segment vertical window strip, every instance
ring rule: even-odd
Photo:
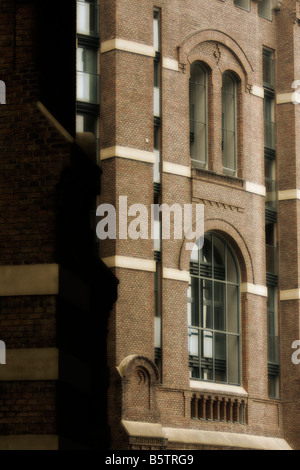
[[[76,124],[76,132],[90,132],[94,134],[96,140],[97,154],[97,163],[99,156],[99,149],[98,128],[100,88],[100,78],[98,70],[99,27],[99,6],[97,0],[91,0],[88,2],[77,0],[77,38],[78,42],[77,53],[77,101]]]
[[[203,67],[198,62],[194,62],[191,66],[191,72],[189,84],[190,123],[190,151],[192,163],[196,166],[205,167],[207,163],[207,73]]]
[[[153,102],[154,124],[154,146],[155,162],[153,172],[154,184],[155,192],[160,193],[161,173],[161,64],[160,60],[161,40],[160,41],[161,30],[160,23],[161,25],[160,10],[156,8],[153,11],[153,41],[155,52],[154,65],[154,75]]]
[[[237,265],[226,243],[216,235],[207,235],[204,247],[200,252],[198,260],[198,269],[195,268],[195,255],[191,261],[191,278],[188,293],[189,352],[191,377],[203,380],[235,384],[240,384],[240,357],[241,353],[240,334],[239,282]],[[220,258],[220,249],[224,251]],[[207,266],[202,269],[203,264]],[[206,268],[210,265],[210,269]]]
[[[237,168],[236,163],[236,114],[236,83],[232,76],[227,72],[223,73],[222,94],[222,142],[223,164],[223,169],[235,173]]]

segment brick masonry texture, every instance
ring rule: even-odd
[[[101,193],[96,202],[114,204],[118,213],[119,196],[128,196],[128,205],[143,204],[148,210],[155,201],[168,204],[204,204],[205,230],[223,236],[237,257],[241,284],[251,287],[240,295],[241,329],[241,392],[246,393],[244,421],[220,420],[215,405],[228,401],[232,409],[241,398],[236,390],[207,391],[200,382],[196,390],[190,380],[188,349],[187,281],[169,278],[163,269],[181,274],[189,271],[189,253],[185,250],[186,240],[163,240],[161,254],[162,277],[160,281],[161,321],[161,356],[155,364],[154,331],[155,310],[154,271],[115,266],[112,270],[119,282],[118,300],[109,316],[94,291],[96,307],[90,311],[82,300],[79,306],[70,286],[64,286],[66,298],[46,296],[2,297],[0,301],[0,336],[11,349],[57,347],[61,340],[57,325],[65,313],[76,334],[88,332],[90,322],[94,340],[100,329],[108,332],[106,354],[104,340],[92,347],[86,334],[86,347],[94,367],[100,356],[107,356],[107,367],[98,367],[91,402],[80,401],[84,382],[74,373],[72,384],[51,381],[0,382],[0,435],[64,433],[76,441],[77,416],[87,437],[92,427],[88,421],[108,375],[107,415],[112,449],[203,449],[209,447],[164,442],[161,438],[139,440],[126,434],[121,424],[122,420],[160,424],[167,427],[283,438],[295,449],[300,449],[300,401],[299,393],[300,367],[291,362],[291,343],[300,338],[299,324],[300,300],[278,301],[280,348],[280,395],[278,399],[270,398],[268,392],[267,336],[267,298],[250,291],[253,286],[266,286],[265,237],[265,197],[246,191],[247,183],[264,186],[264,141],[263,100],[253,92],[263,89],[262,48],[267,47],[274,51],[276,93],[291,93],[291,83],[300,77],[300,27],[295,15],[296,0],[284,0],[280,11],[272,11],[272,22],[258,16],[258,1],[250,0],[250,12],[235,6],[233,0],[140,0],[138,9],[134,0],[100,0],[100,44],[112,39],[121,39],[153,47],[153,8],[159,8],[161,16],[161,162],[192,170],[190,178],[162,171],[160,194],[154,195],[152,164],[113,156],[101,162]],[[71,145],[46,118],[39,109],[41,74],[37,61],[37,29],[34,1],[3,1],[0,6],[0,79],[7,84],[7,105],[0,108],[0,264],[6,265],[56,263],[63,259],[69,270],[76,266],[75,275],[83,292],[89,279],[89,268],[81,273],[77,263],[82,254],[80,242],[71,231],[81,225],[82,219],[71,220],[81,207],[81,165],[67,174],[74,160]],[[98,55],[101,78],[100,105],[100,146],[102,150],[116,146],[154,152],[153,84],[154,60],[147,55],[118,50],[111,50]],[[276,178],[279,191],[300,189],[299,155],[300,107],[287,103],[275,106],[277,130]],[[299,289],[300,275],[299,262],[300,200],[278,201],[276,240],[279,250],[278,298],[281,290]],[[198,60],[205,64],[208,80],[208,145],[206,169],[191,168],[189,136],[189,80],[191,63]],[[230,70],[237,83],[237,174],[229,175],[222,171],[222,73]],[[99,253],[102,258],[119,256],[154,262],[153,240],[117,240],[100,242]],[[208,420],[192,416],[192,402],[195,396],[209,396],[213,413]],[[66,200],[56,200],[63,174],[73,191]],[[64,243],[57,240],[58,201],[63,205]],[[63,344],[74,360],[80,353],[71,351],[77,344],[75,335]],[[163,67],[165,58],[178,62],[178,71]],[[88,174],[92,185],[100,170],[93,167]],[[62,425],[58,419],[57,402],[67,418]],[[60,333],[69,330],[66,321]],[[106,288],[107,272],[102,279]]]
[[[153,42],[152,20],[154,7],[159,8],[161,15],[161,64],[164,57],[178,61],[179,71],[161,68],[161,153],[163,162],[190,167],[189,134],[189,82],[190,64],[197,59],[206,65],[208,77],[208,161],[206,170],[192,169],[190,178],[162,172],[160,201],[169,204],[205,204],[205,230],[221,234],[233,248],[239,263],[241,282],[266,287],[265,238],[265,197],[245,191],[247,181],[264,187],[264,142],[263,99],[252,93],[255,87],[263,88],[262,48],[274,49],[276,93],[290,93],[292,83],[299,75],[299,26],[294,16],[295,0],[284,1],[280,11],[272,13],[272,22],[258,17],[258,2],[250,0],[251,10],[246,11],[234,5],[233,1],[208,0],[140,1],[138,10],[131,0],[120,2],[102,2],[101,39],[120,38],[151,46]],[[161,286],[162,316],[162,356],[159,368],[159,387],[151,376],[151,367],[138,362],[125,376],[120,371],[122,361],[136,356],[153,362],[154,302],[154,273],[116,268],[115,272],[120,282],[120,296],[109,321],[109,365],[110,369],[109,416],[115,446],[127,446],[120,420],[158,422],[165,426],[216,431],[227,431],[285,438],[293,448],[300,448],[299,435],[299,369],[291,363],[291,344],[299,335],[299,301],[278,302],[278,308],[281,343],[281,392],[279,400],[268,397],[266,297],[249,293],[241,293],[241,337],[242,385],[248,394],[247,425],[190,419],[192,394],[188,366],[187,304],[186,300],[187,282],[162,278]],[[102,94],[101,145],[102,149],[115,145],[153,151],[153,58],[121,51],[110,51],[101,55]],[[149,209],[154,200],[151,164],[113,158],[102,163],[105,184],[100,201],[117,204],[120,195],[126,195],[131,204],[143,202]],[[299,108],[290,103],[276,106],[275,113],[277,125],[277,178],[279,190],[299,188],[298,152]],[[299,201],[281,201],[278,208],[277,239],[279,250],[279,269],[278,296],[281,289],[299,288]],[[234,177],[223,174],[222,149],[221,87],[222,73],[229,69],[237,79],[237,173]],[[153,260],[153,248],[145,240],[108,242],[102,244],[101,253],[107,256],[120,255]],[[164,267],[189,271],[189,255],[185,250],[185,240],[163,240],[161,258]],[[150,404],[145,400],[146,389],[150,394],[154,387],[157,393]]]

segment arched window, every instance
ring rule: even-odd
[[[206,166],[207,160],[207,73],[199,62],[194,62],[191,66],[189,86],[190,119],[190,152],[193,165],[202,167]]]
[[[0,83],[0,104],[6,104],[6,87],[5,82],[1,80]]]
[[[241,383],[240,374],[240,312],[239,273],[236,260],[227,242],[218,235],[211,233],[205,234],[203,248],[199,251],[196,246],[192,252],[190,263],[190,284],[188,292],[189,353],[189,361],[191,378],[238,385]]]
[[[223,163],[224,170],[228,170],[232,173],[236,173],[236,81],[228,71],[223,74],[222,85],[222,141]]]

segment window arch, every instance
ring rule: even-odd
[[[196,166],[205,167],[207,162],[207,72],[200,62],[197,61],[192,63],[190,71],[189,90],[190,124],[190,151],[192,163]]]
[[[238,265],[235,257],[227,242],[216,233],[206,233],[202,249],[198,250],[196,246],[192,252],[190,263],[190,283],[188,291],[189,355],[189,362],[191,378],[209,381],[240,385],[241,381],[240,358],[240,290],[239,286],[240,282]]]
[[[222,80],[222,143],[223,165],[224,170],[235,174],[237,168],[236,161],[236,120],[236,81],[232,74],[227,71],[223,73]]]

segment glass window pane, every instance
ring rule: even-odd
[[[159,12],[154,10],[153,32],[153,39],[155,51],[159,52],[160,48],[160,38],[159,17]]]
[[[196,243],[195,243],[191,252],[191,259],[190,257],[191,262],[196,262],[196,264],[199,260],[199,249]]]
[[[202,309],[201,326],[205,328],[211,328],[213,327],[212,312],[212,282],[210,281],[205,280],[201,280],[202,303]]]
[[[189,355],[192,356],[199,356],[199,333],[197,329],[190,328],[189,331]]]
[[[203,331],[202,334],[202,357],[205,358],[212,358],[213,356],[213,333],[210,331]]]
[[[263,51],[263,80],[264,84],[273,89],[275,84],[275,72],[274,63],[273,52],[269,50],[265,49]]]
[[[154,326],[155,329],[154,334],[154,338],[155,348],[160,348],[161,346],[161,318],[159,317],[155,317],[155,321]]]
[[[204,240],[204,244],[200,254],[200,262],[202,262],[210,264],[212,263],[212,240],[211,235],[205,235]]]
[[[238,281],[238,276],[236,264],[231,253],[229,249],[227,249],[227,281],[230,282],[235,283],[235,285]]]
[[[189,330],[189,350],[196,354],[190,361],[191,375],[196,368],[200,375],[201,379],[218,382],[238,384],[240,376],[239,366],[240,360],[239,354],[240,334],[239,309],[239,290],[237,264],[225,240],[215,234],[207,233],[205,237],[204,245],[200,252],[200,271],[197,271],[198,252],[196,248],[190,259],[195,263],[191,265],[192,272],[188,294],[188,308]],[[214,267],[214,277],[210,274]],[[222,274],[224,278],[218,277]]]
[[[238,333],[239,329],[238,306],[238,288],[239,287],[228,284],[227,287],[227,311],[228,325],[227,330],[230,332],[234,333]]]
[[[228,169],[235,171],[236,169],[236,146],[235,139],[236,127],[235,104],[235,82],[228,73],[225,72],[223,75],[222,98],[222,135],[223,157],[223,166]]]
[[[194,63],[191,65],[189,90],[190,94],[190,149],[192,159],[205,163],[206,161],[206,149],[207,145],[206,142],[207,138],[206,119],[206,72],[198,63]]]
[[[199,326],[199,310],[201,307],[199,295],[200,281],[197,277],[192,277],[191,282],[192,282],[191,286],[192,296],[192,306],[191,325],[195,326]]]
[[[87,35],[91,35],[95,36],[98,35],[98,5],[93,1],[88,2],[82,1],[77,1],[77,32],[81,34]]]
[[[195,135],[194,138],[195,140],[192,146],[193,150],[191,156],[197,160],[202,161],[200,162],[205,162],[206,158],[206,138],[205,140],[206,132],[206,126],[199,122],[196,122],[194,127],[195,131]]]
[[[224,331],[226,327],[225,314],[225,284],[216,282],[214,284],[214,329]]]
[[[76,132],[88,132],[93,133],[96,137],[97,135],[97,116],[88,114],[80,113],[78,113],[76,117]]]
[[[214,263],[220,266],[225,266],[225,245],[223,241],[218,237],[214,236],[213,241],[214,259]]]
[[[228,382],[232,384],[238,384],[239,382],[239,340],[238,336],[233,336],[229,335],[228,338]]]
[[[219,333],[215,333],[214,338],[214,348],[215,370],[215,380],[218,382],[227,382],[226,363],[226,335]]]

